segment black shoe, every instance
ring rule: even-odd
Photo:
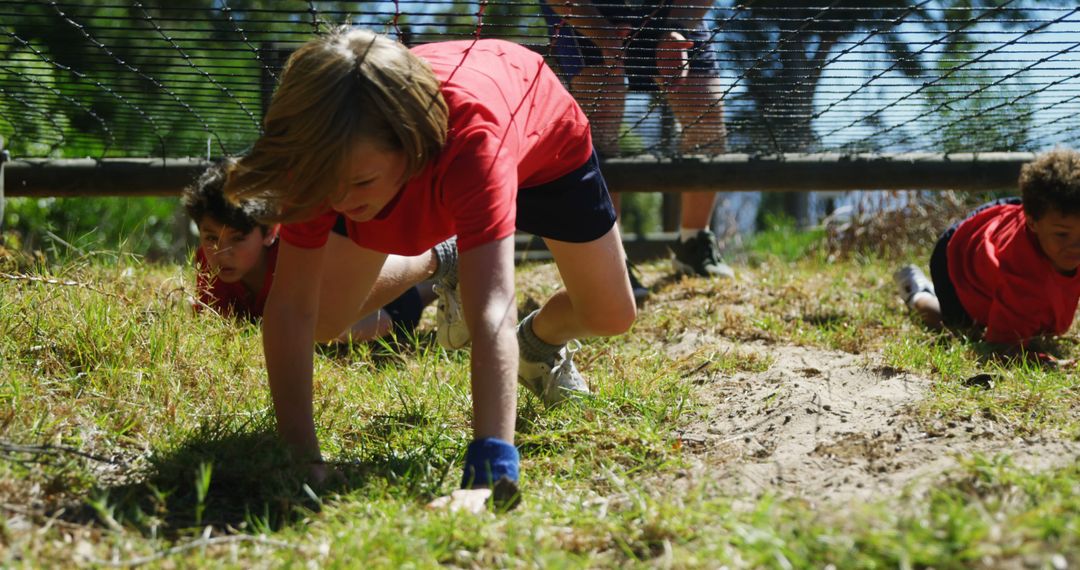
[[[731,267],[724,263],[721,258],[718,244],[713,233],[708,229],[701,229],[695,237],[685,241],[677,240],[671,248],[675,255],[672,261],[673,269],[678,275],[693,275],[705,277],[713,277],[734,278],[734,272]]]
[[[650,293],[649,289],[641,283],[636,270],[627,258],[626,265],[628,274],[633,296],[636,304],[640,305],[649,297]]]

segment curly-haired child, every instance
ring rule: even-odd
[[[1022,167],[1019,183],[1021,197],[1000,199],[978,208],[946,230],[937,242],[930,259],[932,284],[917,266],[911,265],[899,269],[894,277],[906,302],[922,316],[925,323],[932,327],[966,328],[974,325],[985,327],[983,338],[988,342],[1020,347],[1036,336],[1064,334],[1072,324],[1080,297],[1080,196],[1080,153],[1065,148],[1043,154]]]

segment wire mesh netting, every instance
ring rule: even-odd
[[[275,0],[97,1],[71,2],[0,0],[0,134],[14,155],[25,157],[185,157],[242,153],[258,136],[262,112],[289,51],[338,24],[381,30],[410,45],[454,39],[501,38],[521,43],[545,55],[592,119],[597,145],[606,155],[820,152],[942,152],[1035,151],[1061,144],[1075,146],[1080,133],[1080,9],[1074,2],[996,1],[757,2],[708,4],[671,0],[582,2],[490,1],[303,2]]]

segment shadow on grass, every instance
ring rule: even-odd
[[[662,292],[683,282],[684,280],[695,279],[696,277],[683,275],[669,272],[657,278],[650,284],[646,286],[652,294],[657,294]]]
[[[254,533],[275,531],[290,526],[303,525],[327,498],[369,487],[376,490],[389,489],[393,495],[425,502],[436,494],[448,476],[459,476],[451,467],[458,462],[461,446],[433,432],[428,419],[404,409],[401,413],[383,414],[357,427],[351,436],[369,443],[361,456],[337,458],[327,464],[336,472],[327,483],[314,489],[305,484],[307,466],[292,462],[267,420],[255,426],[202,425],[176,447],[153,453],[143,476],[115,486],[102,486],[91,492],[84,506],[65,517],[69,522],[136,528],[146,534],[171,538],[197,533],[208,525],[223,530]],[[434,443],[426,445],[402,444],[404,425],[423,432],[420,438]]]
[[[854,321],[853,317],[844,311],[820,311],[811,313],[804,314],[799,317],[802,321],[812,326],[819,328],[835,328]]]
[[[251,430],[218,425],[202,425],[175,448],[155,452],[150,456],[142,477],[136,476],[122,484],[101,487],[91,492],[82,512],[74,515],[85,523],[95,519],[107,527],[134,527],[153,535],[173,537],[187,530],[198,531],[207,526],[251,532],[276,530],[302,519],[320,505],[304,491],[302,473],[291,463],[273,431],[264,425]]]
[[[933,336],[931,341],[932,345],[941,348],[947,348],[954,344],[966,346],[974,353],[976,360],[982,366],[995,365],[1005,368],[1025,371],[1036,369],[1055,370],[1070,366],[1078,358],[1077,351],[1080,341],[1073,337],[1038,336],[1027,340],[1024,346],[986,342],[983,338],[986,328],[977,324],[945,327],[941,329],[927,329]],[[916,324],[921,325],[921,321],[913,315],[912,319]]]

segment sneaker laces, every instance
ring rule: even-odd
[[[432,289],[439,300],[439,304],[448,317],[455,319],[462,319],[462,309],[457,296],[453,293],[456,286],[451,287],[443,283],[432,283]]]
[[[573,357],[581,348],[581,343],[576,339],[571,339],[563,350],[562,359],[553,366],[552,371],[552,377],[557,380],[562,375],[569,375],[572,379],[575,369],[573,362]],[[560,388],[561,386],[556,385],[556,388]]]
[[[705,248],[705,259],[713,263],[720,263],[722,259],[720,248],[718,243],[713,233],[703,229],[703,236],[698,240],[704,242],[704,243],[701,247]]]
[[[683,243],[683,244],[691,258],[701,259],[706,264],[718,263],[721,262],[720,251],[720,245],[716,243],[716,237],[711,231],[705,230],[701,230],[694,238]]]

